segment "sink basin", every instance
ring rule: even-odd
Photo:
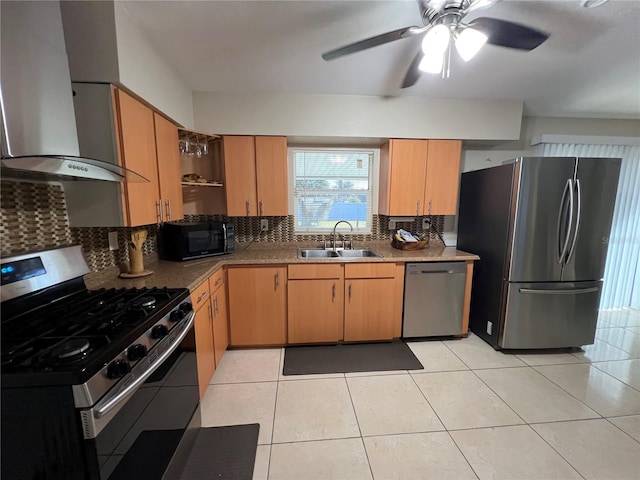
[[[372,250],[366,249],[347,249],[338,251],[338,255],[341,257],[352,258],[375,257],[381,257],[383,256]]]
[[[318,249],[298,249],[298,258],[334,258],[338,257],[338,253],[332,250]]]

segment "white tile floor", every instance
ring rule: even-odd
[[[494,479],[640,479],[640,312],[602,312],[595,345],[571,352],[505,354],[496,351],[476,336],[458,340],[409,343],[425,370],[282,377],[283,349],[233,350],[226,353],[202,402],[203,427],[257,422],[261,425],[254,472],[255,479]]]

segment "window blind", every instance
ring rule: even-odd
[[[294,206],[295,228],[296,233],[323,233],[330,232],[338,221],[345,220],[351,223],[354,233],[370,233],[372,221],[372,191],[373,151],[333,150],[295,150],[293,152]],[[340,224],[338,231],[350,230],[347,224]]]

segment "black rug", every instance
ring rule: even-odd
[[[297,375],[378,371],[401,370],[418,370],[424,368],[405,342],[399,342],[362,344],[346,344],[323,346],[285,347],[285,354],[283,375]]]
[[[200,429],[198,436],[186,466],[181,476],[181,480],[229,479],[246,480],[252,480],[258,440],[259,424],[242,425],[204,428]]]

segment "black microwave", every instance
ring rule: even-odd
[[[161,246],[160,251],[161,257],[169,260],[182,261],[205,257],[230,253],[235,250],[235,228],[232,223],[218,222],[167,222],[162,224],[160,234]]]

